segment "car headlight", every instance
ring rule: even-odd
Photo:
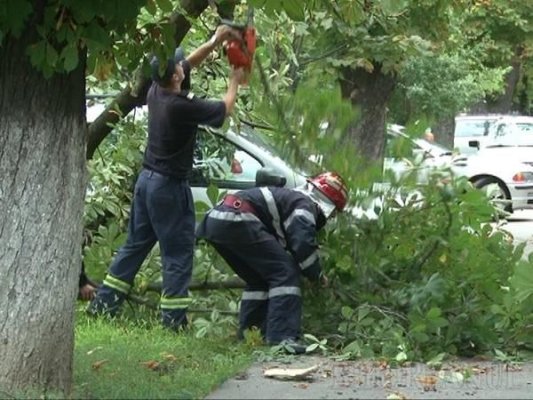
[[[533,182],[533,172],[519,172],[515,174],[514,174],[512,178],[513,182],[519,183],[524,182]]]

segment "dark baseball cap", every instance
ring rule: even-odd
[[[165,69],[161,74],[160,69],[160,63],[159,59],[155,55],[152,59],[150,63],[151,67],[151,74],[152,80],[160,84],[165,84],[169,82],[171,78],[175,71],[175,66],[180,63],[186,59],[185,53],[181,47],[177,47],[174,53],[174,57],[167,60],[167,64]]]

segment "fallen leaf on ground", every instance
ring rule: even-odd
[[[472,368],[472,372],[476,374],[484,374],[488,372],[491,368],[487,367],[479,367],[475,366]]]
[[[264,376],[266,377],[278,379],[294,379],[303,378],[312,372],[316,371],[318,369],[318,365],[315,365],[308,368],[296,368],[292,369],[286,368],[272,368],[264,371]]]
[[[92,369],[97,370],[101,368],[102,366],[103,365],[109,361],[110,360],[105,359],[103,360],[97,361],[92,364]]]
[[[160,364],[159,362],[154,360],[149,360],[151,361],[141,362],[142,366],[143,365],[147,368],[151,370],[155,371],[159,369]]]
[[[424,391],[436,391],[436,383],[438,382],[438,378],[435,376],[420,376],[416,378],[417,381],[422,384]]]

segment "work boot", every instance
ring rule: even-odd
[[[124,299],[115,295],[115,301],[107,301],[97,294],[92,300],[87,307],[85,311],[89,315],[93,317],[104,316],[115,317],[118,313],[120,309],[122,303]]]
[[[283,340],[276,344],[274,345],[276,346],[283,350],[287,353],[292,354],[302,354],[306,353],[306,350],[307,346],[299,342],[293,338],[289,338]]]

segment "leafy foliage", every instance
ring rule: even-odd
[[[410,110],[412,114],[407,117],[412,120],[428,115],[437,119],[456,114],[485,96],[501,92],[504,74],[509,70],[505,68],[487,68],[472,56],[443,54],[438,56],[413,58],[407,62],[400,75],[400,83],[396,95],[401,102],[397,107],[397,114]],[[407,101],[409,107],[405,107]]]
[[[256,73],[240,99],[239,117],[262,121],[277,142],[284,145],[284,156],[305,164],[310,155],[321,163],[310,166],[312,172],[322,169],[334,169],[346,177],[351,189],[352,206],[375,209],[376,219],[342,215],[324,231],[322,253],[325,267],[334,284],[331,289],[320,292],[306,287],[305,330],[316,334],[312,343],[316,350],[335,345],[346,358],[383,356],[400,363],[415,359],[437,359],[445,354],[463,355],[498,350],[512,353],[531,344],[530,261],[521,260],[523,247],[514,248],[508,235],[488,224],[494,211],[480,192],[476,191],[464,180],[447,181],[437,173],[426,186],[414,187],[413,176],[394,181],[385,193],[373,191],[371,183],[382,180],[381,167],[354,157],[354,148],[342,141],[347,125],[360,115],[341,95],[333,72],[344,64],[371,67],[365,60],[386,60],[391,70],[400,72],[405,92],[420,111],[428,114],[453,113],[467,102],[496,89],[504,70],[489,69],[476,59],[478,52],[450,52],[437,57],[426,57],[429,43],[415,36],[402,36],[398,30],[409,26],[402,13],[412,2],[374,2],[375,9],[365,10],[358,3],[343,9],[342,18],[332,19],[331,5],[300,18],[299,9],[290,11],[291,18],[299,15],[297,24],[279,10],[286,6],[305,7],[299,2],[253,2],[256,6],[265,5],[258,13],[261,31],[277,33],[263,37],[258,48]],[[130,134],[128,126],[101,147],[106,164],[97,159],[92,166],[91,190],[86,211],[86,222],[92,239],[84,251],[89,267],[104,270],[123,235],[131,189],[126,183],[137,171],[143,135]],[[195,252],[195,279],[222,280],[233,274],[212,249],[200,245]],[[215,54],[209,66],[197,76],[200,93],[221,93],[225,87],[224,79],[216,78],[226,66],[222,54]],[[194,317],[198,336],[219,335],[235,324],[235,320],[216,311]],[[201,293],[195,296],[195,307],[229,311],[237,309],[239,291],[212,294]],[[159,279],[159,256],[156,248],[144,265],[136,282],[136,291],[144,294],[148,284]],[[344,54],[329,42],[338,32],[327,31],[334,23],[341,32],[353,24],[359,27],[342,39],[365,44]],[[411,7],[409,17],[417,19],[417,30],[427,27],[432,36],[445,28],[449,15],[443,11],[434,25],[421,20],[424,15]],[[206,28],[198,24],[187,39],[186,46],[194,48],[207,34]],[[427,1],[422,8],[448,7],[447,2]],[[215,187],[209,187],[212,204],[223,194]],[[210,206],[197,204],[197,210],[204,211]],[[268,19],[263,15],[276,15],[278,19]],[[381,32],[380,24],[391,21]],[[383,198],[381,204],[374,201],[376,196]],[[310,8],[321,2],[308,2]]]
[[[128,117],[117,124],[112,134],[107,137],[105,142],[100,148],[99,155],[88,162],[89,180],[85,201],[84,223],[85,231],[84,261],[87,269],[94,278],[102,280],[114,252],[125,240],[125,229],[129,216],[129,208],[131,204],[133,187],[142,162],[142,152],[146,139],[146,132],[143,126],[143,117],[138,121],[133,117]]]
[[[327,309],[327,315],[314,316],[308,321],[320,321],[320,326],[309,325],[309,329],[327,335],[339,335],[344,355],[349,358],[382,356],[398,362],[422,359],[428,360],[442,353],[454,355],[471,355],[491,351],[496,348],[512,351],[532,344],[527,335],[531,318],[522,313],[531,307],[524,303],[524,297],[532,294],[518,284],[516,296],[509,286],[516,287],[518,280],[513,274],[527,273],[531,266],[522,260],[523,246],[515,249],[509,235],[487,223],[493,212],[481,193],[472,189],[469,183],[460,178],[444,185],[436,175],[429,184],[417,188],[419,196],[406,196],[394,189],[385,194],[385,203],[398,205],[380,210],[377,220],[350,221],[349,215],[332,231],[325,233],[324,259],[327,269],[335,282],[332,290],[310,300],[311,304],[322,304],[321,308],[311,306],[312,313]],[[337,333],[324,328],[337,326]]]

